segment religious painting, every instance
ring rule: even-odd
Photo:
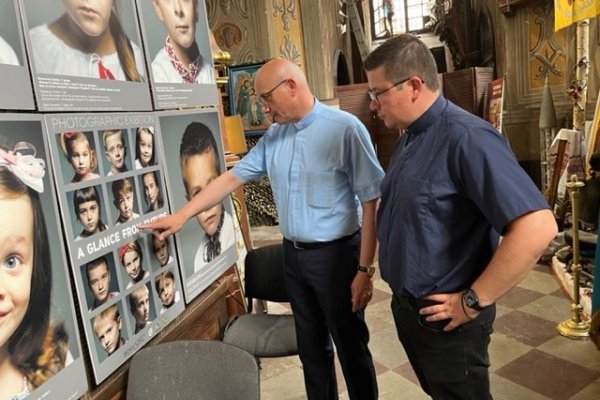
[[[269,114],[263,112],[262,107],[262,101],[256,93],[254,78],[257,71],[264,63],[264,61],[246,64],[233,65],[229,67],[229,88],[230,96],[231,114],[239,114],[242,118],[243,126],[246,136],[257,136],[262,134],[272,122]]]

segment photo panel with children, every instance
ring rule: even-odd
[[[0,232],[3,266],[0,270],[0,301],[2,309],[10,311],[0,321],[0,363],[3,373],[10,372],[8,376],[2,376],[2,392],[8,394],[8,398],[44,398],[61,399],[81,397],[88,388],[73,298],[61,225],[61,215],[58,211],[50,154],[42,117],[38,115],[2,113],[0,119]]]
[[[171,256],[169,247],[153,249],[151,232],[138,230],[137,224],[159,218],[171,211],[166,200],[164,163],[157,151],[154,135],[157,119],[154,113],[110,113],[104,114],[82,113],[78,114],[46,114],[44,118],[52,156],[52,165],[57,177],[60,210],[67,233],[68,255],[73,272],[81,319],[86,322],[84,330],[95,381],[99,384],[184,310],[183,302],[174,305],[159,320],[160,297],[153,281],[162,273],[162,265],[155,261],[160,255],[175,271],[179,271],[178,262]],[[136,330],[131,303],[133,294],[141,285],[147,289],[148,323]],[[174,277],[175,287],[182,287],[178,272]]]
[[[146,69],[134,0],[100,0],[82,3],[69,1],[58,2],[53,0],[19,0],[23,28],[37,102],[39,111],[148,111],[152,109]]]
[[[9,110],[35,110],[35,105],[27,57],[25,51],[25,45],[17,1],[18,0],[0,0],[0,8],[2,11],[0,14],[0,109]]]
[[[206,110],[162,112],[157,113],[159,124],[159,135],[164,153],[166,181],[166,189],[172,209],[177,210],[205,188],[207,184],[226,171],[219,121],[217,110]],[[225,200],[206,210],[189,220],[175,236],[175,241],[183,283],[183,291],[186,303],[189,303],[236,262],[238,257],[233,219],[233,208],[228,195]]]
[[[210,31],[204,1],[194,0],[173,1],[169,0],[136,0],[147,62],[155,107],[159,109],[169,109],[214,104],[218,102],[218,90],[216,86],[212,59]]]

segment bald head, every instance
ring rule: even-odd
[[[305,76],[301,68],[292,62],[288,60],[280,58],[276,58],[269,61],[258,70],[255,76],[255,89],[265,108],[271,115],[274,121],[278,123],[284,123],[297,122],[310,112],[314,104],[314,99]]]

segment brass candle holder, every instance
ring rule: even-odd
[[[579,231],[578,227],[579,217],[579,206],[578,202],[580,194],[580,190],[585,184],[578,180],[576,175],[572,175],[571,179],[566,185],[571,199],[572,213],[573,263],[571,268],[573,281],[573,301],[571,304],[571,319],[562,322],[557,325],[558,332],[563,336],[573,339],[585,340],[589,338],[589,323],[582,320],[582,315],[583,307],[580,303],[580,292],[579,277],[581,269],[579,243]]]

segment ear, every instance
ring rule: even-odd
[[[118,316],[117,319],[118,325],[118,329],[121,330],[122,328],[122,321],[121,316]]]
[[[409,83],[412,89],[412,92],[411,97],[414,102],[421,95],[425,88],[425,85],[422,79],[416,76],[415,76],[410,79]]]

